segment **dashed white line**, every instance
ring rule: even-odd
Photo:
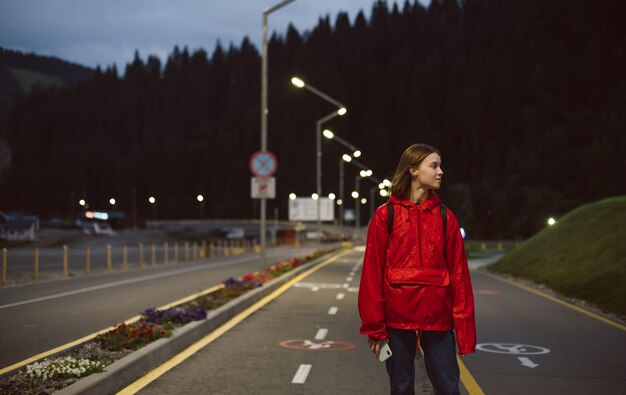
[[[315,339],[318,340],[324,340],[326,337],[328,333],[328,329],[324,328],[319,328],[315,336]]]
[[[353,277],[347,277],[346,280],[348,282],[352,281],[353,279]]]
[[[342,300],[345,296],[345,294],[343,293],[338,293],[336,297],[338,300]]]
[[[349,288],[349,284],[348,283],[344,283],[342,286],[342,288],[346,288],[345,289]]]
[[[338,307],[332,306],[334,307],[330,307],[328,313],[330,315],[336,315],[337,311],[338,311]]]
[[[292,380],[292,383],[299,384],[304,384],[312,367],[312,365],[308,364],[301,364],[299,367]]]
[[[319,287],[315,286],[314,286],[310,289],[314,292],[317,292],[319,289]]]

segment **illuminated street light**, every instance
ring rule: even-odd
[[[382,197],[386,197],[388,196],[388,192],[384,189],[381,189],[380,192],[379,192]]]
[[[362,153],[361,152],[360,150],[356,150],[353,152],[353,156],[356,158],[360,157]]]
[[[342,159],[346,162],[351,162],[352,158],[352,157],[346,154],[343,154]]]
[[[113,207],[116,203],[116,200],[114,198],[110,198],[109,201],[109,202]]]
[[[359,197],[359,193],[357,191],[353,191],[351,194],[351,196],[355,199],[357,199]]]
[[[198,196],[197,194],[197,201],[199,202],[203,202],[204,198],[203,195],[199,194]]]
[[[336,196],[334,193],[330,193],[328,196],[330,200],[335,200]]]
[[[153,222],[156,218],[156,201],[155,197],[151,196],[148,199],[149,203],[151,204],[152,210],[152,216]]]
[[[549,217],[551,218],[548,218],[547,223],[549,226],[553,226],[556,222],[556,221],[553,217]]]
[[[343,200],[341,199],[337,199],[336,204],[337,202],[337,205],[341,206],[343,204]]]
[[[328,129],[325,129],[323,132],[324,137],[329,138],[327,139],[332,139],[334,136],[333,132]]]
[[[295,200],[297,196],[296,195],[295,193],[290,193],[289,195],[289,199],[291,200]]]
[[[311,196],[313,200],[317,200],[319,199],[319,195],[317,193],[313,193]]]
[[[341,103],[310,85],[305,83],[303,80],[297,77],[293,77],[290,83],[299,88],[305,88],[319,97],[336,106],[338,109],[324,117],[317,120],[316,125],[316,192],[319,198],[322,194],[322,169],[321,162],[322,158],[321,141],[321,125],[326,122],[338,116],[344,115],[347,111],[346,107]],[[317,228],[320,229],[321,223],[321,200],[317,200]],[[318,242],[322,241],[318,237]]]
[[[204,217],[204,198],[202,194],[198,194],[196,198],[199,203],[200,215],[200,219],[203,219]]]
[[[150,196],[148,200],[149,202],[149,203],[153,204],[157,201],[156,200],[153,196]]]
[[[367,199],[366,198],[362,198],[361,200],[361,204],[363,204],[363,205],[367,203]]]
[[[79,201],[79,205],[84,207],[86,205],[86,201],[84,199],[80,199]]]

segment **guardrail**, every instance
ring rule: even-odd
[[[93,256],[97,255],[101,259],[100,264],[107,273],[116,270],[128,270],[130,265],[134,265],[140,268],[161,264],[165,265],[221,256],[233,256],[251,252],[259,252],[260,248],[255,240],[220,240],[216,241],[170,242],[164,242],[157,249],[157,243],[150,243],[146,245],[140,243],[134,247],[133,260],[129,260],[129,246],[125,244],[121,246],[116,246],[117,252],[121,252],[121,261],[114,265],[114,248],[111,244],[107,244],[103,251],[92,251],[90,244],[86,245],[81,261],[78,265],[74,257],[74,270],[70,270],[70,252],[67,245],[61,246],[62,279],[81,275],[90,275],[94,271]],[[40,247],[36,244],[33,248],[31,269],[27,271],[29,278],[36,282],[40,280],[41,271],[40,258]],[[12,279],[8,276],[8,271],[11,267],[9,262],[11,254],[8,248],[2,248],[2,263],[1,286],[6,287]],[[22,262],[20,272],[20,277],[24,277],[24,266]],[[61,273],[60,268],[56,270],[45,270],[49,273]],[[19,278],[15,278],[14,281],[19,282]],[[54,249],[45,249],[49,252]],[[60,262],[56,262],[57,268]],[[73,256],[79,255],[74,252]]]

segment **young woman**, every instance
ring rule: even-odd
[[[423,350],[426,368],[436,395],[459,394],[459,368],[457,363],[454,328],[460,356],[474,352],[476,342],[473,294],[464,246],[458,222],[451,210],[446,209],[445,233],[440,200],[434,191],[439,189],[442,181],[441,156],[436,148],[423,144],[415,144],[406,149],[401,157],[391,185],[391,196],[388,203],[378,208],[369,226],[358,299],[358,307],[362,322],[360,332],[368,336],[369,347],[378,357],[382,345],[387,342],[392,353],[386,364],[392,394],[414,394],[415,358],[417,345]],[[390,218],[388,204],[393,205],[392,232],[388,226]]]

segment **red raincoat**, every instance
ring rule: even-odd
[[[387,339],[387,327],[408,330],[443,331],[455,329],[460,354],[475,352],[476,339],[473,294],[465,250],[458,222],[451,210],[447,209],[447,220],[444,258],[443,221],[440,210],[441,202],[437,195],[431,193],[420,205],[392,196],[388,201],[394,205],[394,220],[391,238],[388,231],[388,209],[386,204],[378,208],[369,226],[358,299],[358,307],[362,322],[360,332],[377,341]]]

